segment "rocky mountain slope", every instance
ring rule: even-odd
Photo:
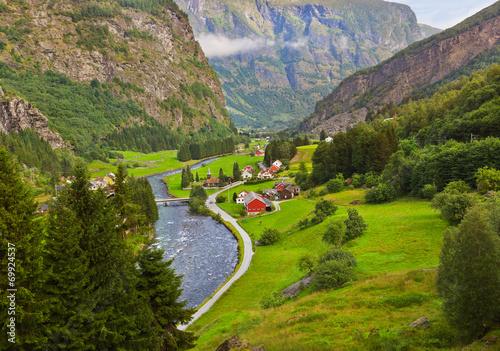
[[[381,1],[357,0],[353,1],[309,0],[302,1],[224,0],[205,1],[199,0],[176,0],[180,7],[188,13],[199,40],[208,49],[207,54],[222,83],[231,115],[238,126],[284,128],[312,112],[316,101],[327,94],[346,77],[360,69],[377,64],[412,43],[423,38],[432,28],[422,31],[412,10],[405,5]]]
[[[497,52],[500,42],[500,3],[499,1],[456,26],[410,46],[389,59],[374,67],[359,71],[343,81],[333,92],[317,104],[315,112],[303,121],[300,126],[300,130],[318,133],[323,130],[333,133],[344,131],[355,124],[364,120],[370,110],[377,111],[390,102],[398,103],[407,98],[413,93],[441,80],[449,76],[473,62],[476,57],[487,58],[490,53]]]
[[[26,81],[31,74],[34,79],[50,71],[57,72],[76,82],[93,83],[94,88],[106,91],[145,110],[146,115],[152,116],[167,129],[192,132],[217,130],[224,134],[230,133],[231,119],[225,107],[225,101],[219,81],[194,36],[186,15],[171,0],[143,1],[76,2],[63,0],[49,1],[32,0],[27,3],[8,0],[0,3],[0,60]],[[95,130],[96,135],[103,138],[109,132],[118,130],[133,124],[150,124],[142,115],[132,111],[129,116],[111,121],[109,126]],[[51,115],[46,113],[50,127],[57,131],[65,126],[53,122]],[[28,95],[31,89],[8,86],[21,96]],[[28,101],[35,106],[44,102],[43,94],[39,94]],[[6,88],[7,80],[0,78],[0,83]],[[54,93],[48,87],[44,93]]]
[[[51,131],[48,127],[48,119],[29,103],[22,99],[14,98],[6,99],[5,95],[1,87],[0,88],[0,99],[2,99],[0,103],[0,132],[4,133],[17,132],[27,129],[34,129],[39,137],[48,142],[52,148],[58,148],[65,147],[64,142],[60,135]]]

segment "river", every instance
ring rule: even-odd
[[[173,266],[177,275],[184,275],[181,287],[183,291],[180,299],[187,301],[187,308],[193,308],[198,306],[220,286],[224,283],[228,276],[232,275],[237,263],[237,240],[227,228],[210,217],[190,214],[186,205],[170,205],[166,207],[159,203],[159,220],[155,223],[156,239],[155,244],[165,249],[165,259],[174,259]],[[180,172],[180,170],[147,177],[157,198],[164,198],[168,197],[166,185],[162,182],[162,178]],[[200,167],[201,163],[190,167],[195,170]],[[216,159],[211,159],[202,162],[209,163]]]

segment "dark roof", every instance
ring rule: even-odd
[[[268,206],[272,206],[272,203],[267,199],[265,198],[263,199],[267,207]]]
[[[268,193],[272,193],[277,195],[278,192],[276,188],[275,190],[274,188],[272,189],[263,189],[263,194]]]

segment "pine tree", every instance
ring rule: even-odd
[[[323,130],[321,130],[320,135],[320,141],[324,141],[327,137],[327,135],[325,131]]]
[[[163,260],[164,251],[145,248],[140,254],[138,260],[140,268],[140,279],[138,285],[139,291],[145,296],[154,315],[154,321],[151,326],[158,339],[163,341],[160,346],[160,350],[183,350],[194,347],[195,336],[190,332],[181,331],[176,328],[176,324],[183,324],[189,322],[194,312],[194,309],[184,309],[186,302],[178,302],[182,291],[180,288],[182,280],[180,276],[175,275],[174,270],[170,267],[172,262]]]
[[[233,177],[234,181],[239,181],[241,179],[241,175],[238,163],[236,161],[233,165]]]
[[[194,181],[194,178],[189,165],[188,165],[186,169],[186,171],[189,177],[189,181],[192,182]]]
[[[43,295],[44,274],[43,270],[42,249],[43,230],[40,226],[40,221],[33,221],[36,208],[31,191],[21,179],[17,165],[12,159],[10,155],[4,148],[0,148],[0,262],[1,266],[0,271],[0,316],[2,335],[0,342],[0,349],[7,349],[14,345],[7,340],[10,338],[8,325],[11,317],[15,317],[15,341],[19,350],[39,349],[46,341],[43,332],[42,324],[47,320],[48,312],[45,301],[41,299]],[[15,294],[15,315],[8,314],[10,300],[6,297]],[[18,289],[14,292],[6,292],[8,288]]]
[[[225,176],[223,172],[223,170],[224,169],[220,168],[219,175],[219,187],[224,187],[226,185]]]
[[[196,173],[196,182],[199,182],[200,181],[199,176],[197,171]]]

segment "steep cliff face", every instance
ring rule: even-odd
[[[29,103],[22,99],[14,98],[8,99],[4,97],[4,92],[0,86],[0,132],[4,133],[17,132],[27,129],[34,129],[39,137],[40,137],[49,143],[53,149],[67,147],[60,135],[51,131],[48,127],[48,119]]]
[[[173,129],[180,127],[184,130],[198,130],[208,124],[207,118],[211,118],[228,127],[231,121],[225,107],[225,101],[220,84],[216,75],[194,37],[190,24],[183,14],[171,6],[158,6],[149,11],[118,6],[116,2],[102,3],[62,1],[52,2],[33,0],[26,7],[15,1],[6,1],[7,7],[0,10],[0,17],[4,31],[0,29],[0,40],[7,44],[0,52],[0,59],[9,65],[23,71],[35,68],[35,72],[55,71],[66,75],[75,81],[88,82],[94,79],[113,87],[117,95],[126,90],[125,98],[131,99],[145,108],[147,113],[159,120],[163,125]],[[195,84],[210,93],[201,99],[190,88]],[[164,99],[178,104],[163,104]]]
[[[300,129],[318,133],[323,130],[333,133],[344,131],[349,127],[359,122],[364,121],[369,109],[377,110],[387,103],[393,102],[398,103],[413,93],[429,84],[435,83],[447,75],[464,66],[477,56],[486,51],[496,47],[500,44],[500,2],[473,17],[472,17],[456,27],[441,33],[422,42],[416,43],[400,52],[392,58],[374,67],[360,71],[345,80],[329,95],[317,104],[315,112],[301,123]]]
[[[178,5],[188,13],[201,42],[218,44],[223,38],[226,42],[221,51],[211,50],[207,54],[221,80],[231,114],[238,126],[283,128],[312,112],[315,102],[330,91],[344,78],[362,68],[374,65],[391,56],[397,51],[424,37],[413,12],[408,6],[388,2],[359,0],[351,1],[338,1],[310,0],[306,1],[220,0],[209,1],[199,0],[177,0]],[[233,47],[241,47],[240,51]]]

